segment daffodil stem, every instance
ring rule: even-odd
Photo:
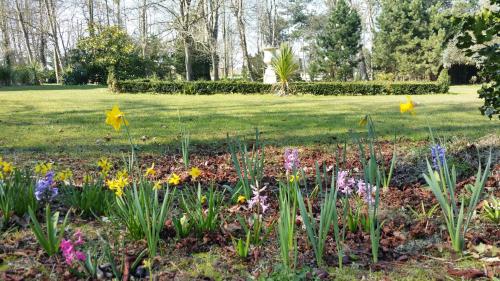
[[[132,140],[127,123],[126,123],[124,118],[122,118],[122,121],[125,128],[126,133],[128,137],[131,148],[131,160],[129,164],[129,168],[131,172],[134,163],[135,153],[134,145],[132,141]]]

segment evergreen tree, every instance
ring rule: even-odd
[[[446,19],[448,5],[447,1],[429,0],[381,0],[381,11],[378,21],[378,31],[375,35],[374,42],[374,53],[373,57],[375,68],[380,71],[396,74],[397,78],[405,80],[412,79],[436,79],[439,71],[442,67],[442,53],[446,45],[446,40],[449,30]]]
[[[358,61],[357,57],[361,47],[360,43],[361,33],[361,21],[359,15],[354,9],[350,8],[344,0],[339,0],[331,12],[327,24],[320,34],[317,41],[317,51],[319,56],[318,61],[322,68],[324,73],[332,79],[345,81],[353,77],[353,69],[356,65]]]

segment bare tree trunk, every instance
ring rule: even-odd
[[[212,66],[212,80],[219,80],[219,70],[218,72],[219,59],[217,53],[218,34],[219,22],[219,16],[220,0],[205,0],[203,3],[202,16],[205,22],[205,26],[208,37],[208,45],[210,53]]]
[[[116,17],[118,25],[118,26],[122,27],[124,25],[122,25],[121,8],[121,0],[114,0],[116,7]]]
[[[184,42],[185,60],[186,79],[187,81],[191,81],[193,80],[192,69],[192,45],[193,41],[190,35],[185,35],[183,38]]]
[[[142,5],[140,9],[140,24],[141,44],[141,48],[142,56],[144,59],[146,55],[147,35],[147,4],[148,6],[147,0],[142,0]]]
[[[105,0],[106,17],[107,26],[110,26],[110,21],[109,12],[110,8],[109,7],[108,0]]]
[[[3,50],[4,60],[7,67],[10,68],[12,65],[11,46],[10,41],[7,24],[6,7],[6,5],[5,0],[0,0],[0,31],[2,32],[3,38],[2,43],[3,41]]]
[[[29,64],[33,64],[34,61],[30,43],[29,36],[24,19],[18,0],[15,0],[15,3],[18,21],[19,21],[24,38],[28,55],[28,60]]]
[[[192,64],[192,56],[193,40],[192,35],[190,31],[192,23],[191,22],[191,0],[182,0],[178,3],[180,4],[179,9],[179,19],[181,24],[181,28],[180,26],[184,46],[185,54],[185,59],[186,81],[193,81]]]
[[[243,12],[244,12],[243,4],[243,0],[235,0],[235,5],[233,5],[233,12],[236,18],[238,29],[240,40],[240,46],[242,50],[244,59],[244,63],[247,69],[250,80],[252,81],[256,80],[254,78],[252,66],[251,67],[247,45],[244,18]]]
[[[95,25],[94,22],[94,0],[88,0],[87,4],[88,8],[89,18],[88,23],[88,27],[89,33],[92,37],[94,34],[94,30]]]
[[[45,70],[47,67],[47,63],[46,50],[47,46],[46,31],[46,26],[44,21],[44,17],[42,16],[43,12],[43,0],[39,0],[39,13],[40,11],[39,20],[39,41],[38,58],[40,63]]]
[[[223,1],[223,66],[224,78],[228,78],[229,67],[228,62],[228,37],[227,30],[226,9],[226,1]]]
[[[57,83],[62,82],[62,71],[63,67],[61,59],[61,53],[59,47],[59,39],[57,27],[57,21],[55,15],[55,8],[53,4],[52,0],[44,0],[45,5],[50,27],[51,29],[52,36],[54,43],[54,67],[56,71],[56,75]]]

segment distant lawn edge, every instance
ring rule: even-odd
[[[118,93],[147,93],[170,94],[201,95],[226,94],[267,94],[273,92],[273,85],[256,82],[214,81],[197,81],[193,82],[173,81],[162,81],[143,79],[138,80],[122,80],[114,81],[108,85],[111,91]],[[301,94],[324,95],[415,95],[448,93],[449,87],[448,83],[436,82],[296,82],[290,84],[291,89],[296,93]]]

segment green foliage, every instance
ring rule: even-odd
[[[35,182],[31,174],[27,169],[25,172],[15,169],[11,175],[6,176],[0,184],[0,210],[2,214],[4,222],[7,223],[10,217],[14,214],[19,217],[23,217],[27,213],[30,208],[36,212],[38,208],[38,202],[34,194],[35,186]]]
[[[434,0],[382,0],[380,15],[378,19],[378,30],[375,34],[373,59],[375,68],[380,71],[394,73],[399,80],[419,79],[435,79],[441,66],[442,52],[446,46],[445,39],[449,32],[445,18],[447,11],[442,1]]]
[[[237,187],[232,194],[233,199],[237,197],[239,194],[243,194],[247,200],[252,196],[251,185],[259,186],[259,184],[264,174],[265,147],[263,143],[259,141],[259,130],[256,128],[255,141],[250,154],[249,150],[248,152],[247,146],[238,139],[229,139],[229,135],[227,139],[233,165],[239,180],[237,184]]]
[[[489,199],[484,201],[484,203],[482,211],[482,216],[487,220],[495,224],[500,224],[500,200],[493,195]]]
[[[187,188],[181,195],[181,205],[188,218],[190,224],[196,233],[196,234],[200,236],[206,233],[215,231],[218,229],[220,221],[219,215],[223,200],[223,194],[215,190],[213,186],[209,188],[208,196],[203,196],[201,189],[201,184],[199,184],[195,192]]]
[[[436,93],[446,93],[449,87],[438,82],[395,82],[391,83],[375,82],[296,82],[290,84],[294,92],[302,94],[325,95],[416,95]],[[137,93],[150,92],[168,94],[180,93],[192,95],[196,94],[201,95],[209,95],[225,93],[229,94],[233,93],[250,94],[269,93],[271,90],[271,85],[261,83],[253,82],[219,81],[215,82],[209,81],[187,82],[157,81],[146,79],[140,80],[121,80],[116,82],[116,91],[124,93]]]
[[[104,187],[102,183],[89,181],[83,183],[82,187],[72,186],[65,186],[60,189],[63,201],[70,206],[80,211],[81,215],[88,218],[93,216],[98,217],[107,214],[111,205],[112,205],[114,201],[113,199],[115,195],[108,188]]]
[[[461,198],[461,203],[456,200],[456,187],[457,179],[454,165],[450,170],[446,158],[445,156],[442,164],[438,158],[438,170],[434,171],[430,163],[427,160],[427,174],[423,174],[426,181],[436,198],[438,202],[445,219],[447,229],[453,248],[457,253],[461,253],[463,249],[466,235],[470,221],[480,199],[485,183],[490,171],[489,170],[491,162],[491,152],[489,158],[483,173],[480,162],[474,185],[471,188],[472,193],[469,199],[468,207],[466,208],[465,196]]]
[[[12,72],[11,68],[10,68],[6,66],[0,65],[0,86],[7,86],[11,85],[11,80]]]
[[[48,203],[45,208],[45,220],[46,232],[44,232],[38,220],[34,211],[29,207],[30,227],[34,234],[37,240],[40,245],[45,251],[49,256],[53,256],[59,252],[60,243],[64,235],[64,231],[66,227],[69,214],[69,211],[66,215],[61,225],[58,228],[59,216],[59,212],[51,213],[50,206]]]
[[[277,230],[277,234],[279,243],[281,262],[283,267],[286,272],[292,272],[296,269],[297,253],[296,224],[297,192],[298,186],[297,180],[292,184],[288,183],[286,184],[279,182],[279,216]]]
[[[246,239],[244,240],[240,239],[236,239],[232,238],[233,246],[236,252],[240,258],[247,258],[249,253],[249,249],[251,244],[250,241],[250,233],[249,231],[246,235]]]
[[[182,128],[181,131],[181,148],[183,160],[184,165],[187,170],[189,168],[190,160],[189,155],[190,137],[189,132],[187,132],[185,128]]]
[[[491,118],[496,114],[500,119],[500,72],[497,70],[500,69],[500,51],[498,40],[498,35],[500,32],[500,12],[498,8],[500,4],[500,0],[491,0],[491,5],[497,7],[496,10],[492,9],[484,9],[476,14],[453,18],[454,24],[462,31],[457,38],[457,46],[464,51],[466,56],[474,58],[480,58],[481,68],[480,76],[488,83],[483,84],[479,92],[479,97],[484,99],[484,105],[480,107],[481,113]]]
[[[378,211],[381,187],[383,186],[384,179],[388,177],[382,175],[386,173],[385,168],[380,166],[377,158],[382,153],[377,153],[375,145],[377,141],[374,124],[370,116],[366,116],[367,124],[366,122],[367,132],[366,143],[363,143],[360,138],[356,135],[355,140],[359,148],[360,158],[363,169],[364,181],[367,190],[366,192],[373,201],[374,202],[368,202],[368,208],[364,225],[369,228],[371,246],[372,258],[373,262],[377,264],[380,243],[382,223],[378,220]],[[369,153],[369,157],[366,157],[366,150]],[[361,218],[362,224],[363,226],[363,218]]]
[[[159,190],[154,189],[152,183],[141,181],[138,187],[134,184],[132,190],[133,198],[131,203],[134,205],[139,223],[143,233],[144,233],[148,248],[149,258],[154,258],[157,254],[157,249],[160,238],[160,233],[164,227],[167,215],[170,211],[171,205],[175,191],[171,194],[168,188],[164,193],[162,201],[160,203],[159,194]]]
[[[442,89],[440,90],[443,92],[448,92],[449,87],[451,83],[450,77],[447,69],[443,69],[440,73],[437,80],[438,84],[440,85]]]
[[[319,224],[317,223],[312,211],[311,197],[307,199],[307,209],[301,191],[297,188],[297,199],[300,211],[306,230],[309,242],[312,246],[314,251],[317,264],[320,266],[324,264],[323,258],[326,240],[332,223],[335,225],[338,230],[338,223],[336,209],[337,191],[332,182],[332,187],[329,192],[326,190],[324,202],[320,206],[320,215]]]
[[[299,68],[299,64],[295,61],[292,48],[288,44],[282,43],[276,56],[272,60],[271,64],[275,71],[279,79],[279,83],[278,92],[279,95],[287,95],[290,91],[290,82],[293,76]]]
[[[40,85],[43,80],[44,71],[39,64],[35,64],[31,65],[20,65],[15,67],[10,70],[10,77],[7,72],[3,75],[7,76],[3,79],[11,79],[12,84],[17,85]],[[0,84],[3,80],[0,76]],[[6,67],[4,71],[9,71]]]
[[[192,65],[192,80],[210,80],[211,58],[210,53],[199,44],[194,44],[191,55]],[[181,77],[185,77],[186,70],[185,67],[185,52],[183,44],[177,44],[172,59],[173,66],[175,67],[175,72],[181,76]]]
[[[64,84],[85,84],[89,82],[106,83],[109,71],[113,71],[117,79],[128,79],[146,76],[145,69],[146,61],[140,57],[132,39],[123,28],[116,26],[109,27],[104,27],[97,33],[79,39],[76,48],[70,51],[69,58],[70,69],[67,70],[64,76]]]
[[[361,37],[361,20],[356,10],[349,7],[344,0],[336,1],[335,8],[331,11],[326,26],[320,34],[317,41],[318,55],[321,59],[320,63],[323,69],[323,72],[327,74],[330,79],[345,81],[353,77],[353,68],[358,62],[356,57],[361,49],[360,41]]]

